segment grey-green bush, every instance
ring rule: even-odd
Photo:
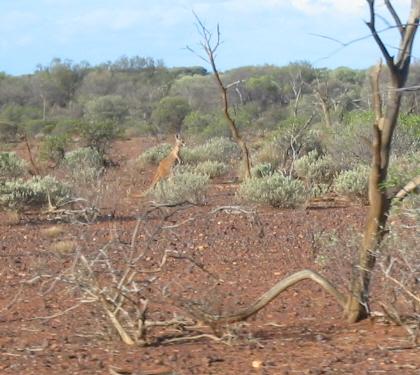
[[[22,177],[26,172],[27,165],[25,161],[20,158],[13,152],[0,152],[0,180],[12,179]]]
[[[0,121],[0,142],[14,142],[17,140],[18,136],[18,127],[16,124]]]
[[[6,181],[0,184],[0,205],[10,208],[19,208],[27,206],[41,206],[47,204],[49,198],[53,205],[69,198],[71,193],[70,187],[51,176],[43,176],[45,177],[35,176],[28,180],[19,179]]]
[[[206,161],[217,161],[221,162],[228,163],[233,159],[239,158],[240,154],[240,150],[237,144],[233,142],[227,138],[221,137],[217,137],[209,140],[205,143],[192,148],[184,147],[181,151],[181,156],[184,162],[187,163],[194,164]]]
[[[209,176],[202,174],[185,171],[177,173],[165,180],[158,183],[158,184],[153,190],[149,191],[149,195],[156,201],[160,203],[175,204],[179,204],[185,202],[191,202],[197,204],[203,203],[205,200],[205,193],[208,186]]]
[[[208,161],[201,162],[195,165],[186,165],[185,167],[181,167],[181,171],[188,171],[194,173],[203,174],[209,176],[209,178],[214,178],[220,176],[224,174],[228,171],[228,165],[222,162],[207,160]]]
[[[257,178],[265,177],[267,176],[271,176],[275,171],[272,165],[273,164],[266,162],[268,163],[261,163],[256,165],[251,168],[251,176]]]
[[[64,134],[59,135],[46,136],[41,145],[40,152],[40,158],[43,160],[48,160],[53,162],[57,164],[63,160],[65,155],[66,150],[69,142],[69,137]]]
[[[313,150],[306,155],[298,159],[294,162],[294,166],[297,176],[304,181],[308,187],[312,187],[316,185],[325,184],[331,184],[339,172],[340,170],[339,166],[330,155],[320,156],[316,150]]]
[[[147,165],[158,165],[161,160],[167,156],[170,152],[172,148],[172,146],[171,145],[167,143],[163,143],[148,149],[140,155],[137,159],[137,162],[141,168]]]
[[[402,156],[396,157],[391,157],[388,173],[388,177],[384,187],[386,189],[401,188],[408,182],[412,179],[420,174],[420,151],[416,152],[412,152]]]
[[[341,172],[335,179],[333,185],[334,191],[339,194],[346,196],[365,202],[368,200],[368,180],[370,168],[366,165],[361,164],[351,170]]]
[[[274,207],[294,207],[305,200],[305,190],[304,185],[300,180],[295,180],[280,173],[277,172],[271,175],[258,178],[250,178],[245,180],[240,186],[238,193],[239,198],[248,201],[259,203],[264,203],[269,204]]]
[[[96,181],[104,171],[102,155],[96,150],[91,148],[85,147],[87,148],[80,148],[66,153],[63,161],[63,165],[69,173],[74,183],[81,184],[90,184]]]

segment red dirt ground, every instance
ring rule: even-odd
[[[117,143],[112,150],[119,165],[107,171],[108,190],[102,193],[100,221],[87,225],[55,222],[36,212],[23,213],[18,220],[5,213],[0,213],[0,274],[3,282],[0,287],[0,374],[111,374],[227,374],[420,374],[420,350],[411,346],[404,329],[376,321],[368,321],[351,325],[343,320],[340,307],[314,283],[304,282],[288,290],[246,323],[230,327],[233,338],[229,344],[205,338],[190,341],[141,347],[125,345],[119,340],[100,307],[92,303],[79,305],[80,293],[54,278],[70,267],[78,250],[90,258],[112,238],[111,257],[117,264],[123,261],[126,247],[131,240],[137,220],[150,206],[143,200],[132,195],[145,189],[153,171],[134,171],[131,161],[153,142],[135,139]],[[333,229],[339,234],[352,226],[359,229],[363,226],[366,208],[356,206],[286,210],[255,206],[259,218],[242,213],[214,209],[223,205],[236,205],[235,186],[220,179],[211,186],[206,205],[166,210],[174,213],[162,224],[173,227],[161,231],[151,242],[149,255],[141,267],[156,267],[165,250],[175,250],[205,267],[206,273],[183,260],[169,259],[156,281],[144,290],[151,302],[151,317],[156,320],[168,319],[174,311],[188,317],[182,309],[171,307],[162,295],[162,289],[169,290],[172,300],[178,297],[194,299],[215,313],[235,311],[249,304],[283,277],[302,268],[320,269],[315,261],[316,251],[314,240],[316,233]],[[150,212],[147,221],[141,223],[136,242],[140,248],[145,246],[148,236],[162,221],[162,210]],[[341,270],[330,270],[328,276],[340,281],[349,271],[348,267]],[[53,246],[58,241],[72,241],[73,247],[60,250]],[[161,338],[174,337],[180,333],[158,331],[151,334]],[[47,234],[46,229],[53,226],[62,228],[57,238]],[[249,211],[251,206],[240,206]]]

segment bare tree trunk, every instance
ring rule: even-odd
[[[207,58],[201,57],[206,62],[210,63],[211,67],[222,96],[223,110],[226,119],[232,136],[235,141],[239,146],[241,150],[245,174],[246,179],[251,177],[251,166],[249,150],[246,143],[241,136],[237,126],[229,111],[228,90],[221,79],[220,75],[215,63],[215,53],[220,44],[220,34],[219,27],[217,27],[217,40],[213,46],[211,41],[212,35],[208,29],[206,28],[197,15],[195,15],[198,25],[198,30],[204,41],[200,44],[206,53]],[[189,49],[194,52],[190,47]]]
[[[236,124],[234,120],[231,116],[229,112],[229,108],[227,88],[224,85],[221,79],[218,71],[216,67],[213,54],[209,57],[213,72],[219,87],[222,94],[223,111],[228,123],[229,128],[232,136],[241,149],[244,166],[245,174],[246,179],[251,177],[251,169],[250,156],[248,148],[245,142],[242,138],[240,134]]]
[[[332,124],[330,106],[328,102],[328,98],[322,96],[322,94],[318,91],[317,90],[316,94],[318,98],[319,102],[324,118],[325,124],[328,129],[332,129]]]
[[[318,78],[317,80],[317,88],[313,90],[315,91],[315,95],[317,98],[324,118],[325,124],[328,129],[332,129],[331,110],[330,100],[328,92],[328,83],[324,81],[324,89],[321,88],[321,84]]]
[[[42,118],[44,122],[46,119],[46,99],[44,95],[40,96],[42,97],[43,103],[43,118]]]
[[[374,0],[367,0],[370,8],[371,20],[367,24],[386,61],[391,79],[388,97],[384,115],[382,111],[382,102],[379,89],[380,66],[373,71],[371,79],[373,95],[373,105],[376,117],[373,127],[373,157],[369,181],[369,210],[363,239],[359,253],[359,265],[355,268],[352,282],[351,295],[346,310],[348,322],[356,322],[366,318],[369,314],[369,290],[372,272],[374,268],[380,245],[385,234],[385,228],[390,208],[390,200],[382,187],[387,178],[388,167],[391,153],[391,141],[397,122],[401,102],[402,90],[408,77],[412,47],[420,16],[420,0],[413,0],[410,14],[407,24],[403,26],[388,0],[386,4],[399,29],[401,36],[399,54],[396,60],[390,55],[375,29],[375,21]]]

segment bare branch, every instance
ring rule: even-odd
[[[404,35],[405,30],[403,25],[402,24],[400,19],[394,8],[389,0],[384,0],[385,4],[388,9],[388,10],[394,19],[395,23],[399,30],[402,38]]]
[[[417,0],[413,1],[412,6],[408,21],[405,30],[402,41],[400,45],[400,50],[396,64],[400,70],[407,70],[410,63],[412,47],[413,45],[415,34],[417,30],[419,24],[420,12],[420,1]]]
[[[393,58],[389,53],[378,33],[375,26],[375,19],[374,0],[365,0],[368,2],[370,15],[370,21],[365,23],[366,24],[370,30],[374,39],[379,47],[383,55],[388,66],[391,71],[395,70],[394,60]]]

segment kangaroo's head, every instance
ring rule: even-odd
[[[185,146],[185,142],[184,141],[180,135],[180,134],[177,133],[175,137],[175,146],[180,149],[181,147]]]

